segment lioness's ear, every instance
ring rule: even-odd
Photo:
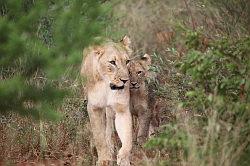
[[[104,48],[103,48],[99,46],[95,47],[94,48],[94,52],[97,58],[99,59],[104,53]]]
[[[151,64],[151,57],[147,54],[145,54],[142,58],[141,56],[141,60],[148,66],[152,65]]]
[[[130,47],[131,45],[131,40],[130,39],[126,34],[121,41],[124,46],[126,47]]]
[[[126,34],[121,41],[121,42],[124,46],[126,49],[129,56],[131,56],[133,51],[131,48],[131,40],[130,39]]]

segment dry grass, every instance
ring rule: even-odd
[[[28,161],[31,162],[53,162],[70,163],[74,165],[78,163],[86,165],[90,165],[93,161],[92,153],[90,143],[91,134],[89,128],[88,119],[86,109],[86,103],[82,94],[82,88],[79,81],[70,79],[68,74],[66,73],[59,86],[66,89],[71,89],[74,94],[64,100],[63,104],[58,110],[61,114],[63,118],[58,122],[33,121],[28,117],[21,117],[15,114],[13,114],[6,116],[1,116],[1,122],[0,126],[1,134],[0,145],[1,149],[0,154],[0,161],[10,163],[24,163]],[[42,84],[41,79],[46,79],[41,76],[37,76],[33,77],[37,84]]]

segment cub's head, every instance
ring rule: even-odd
[[[129,53],[130,55],[131,51],[129,48],[130,42],[131,44],[130,40],[126,35],[120,43],[109,42],[97,48],[95,48],[95,53],[97,61],[96,62],[93,66],[97,68],[98,76],[100,79],[105,80],[105,82],[109,84],[109,87],[113,90],[119,90],[129,86],[129,77],[128,70],[127,66],[129,62]]]
[[[140,86],[144,84],[148,74],[149,67],[151,64],[151,59],[149,55],[147,54],[144,55],[144,56],[139,59],[132,60],[129,64],[128,66],[130,78],[130,90],[137,90],[141,87]]]

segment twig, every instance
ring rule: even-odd
[[[192,23],[192,27],[195,32],[196,26],[195,21],[193,16],[192,13],[192,12],[188,5],[187,0],[183,0],[185,4],[187,10],[190,14],[191,19]]]

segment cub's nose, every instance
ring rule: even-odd
[[[138,82],[131,82],[131,85],[135,86],[137,83]]]
[[[129,80],[127,79],[120,79],[124,84]]]

